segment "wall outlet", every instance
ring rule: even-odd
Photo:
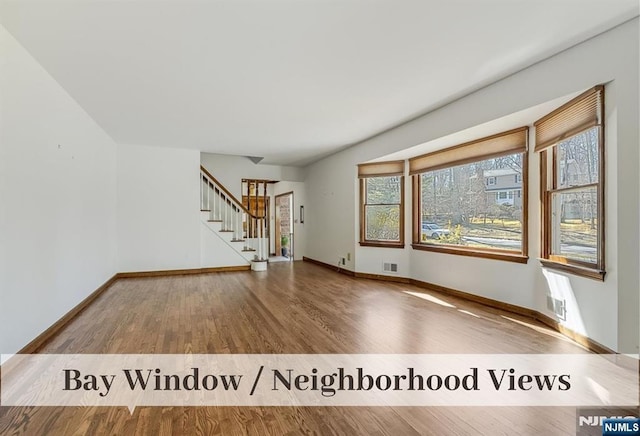
[[[345,258],[340,258],[341,264],[342,265],[346,265],[346,263]]]
[[[351,261],[351,253],[347,253],[347,260],[350,261]]]

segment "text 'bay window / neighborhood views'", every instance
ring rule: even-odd
[[[394,161],[368,164],[362,164],[358,166],[358,175],[360,183],[360,245],[400,248],[404,247],[404,161]]]
[[[410,172],[413,176],[413,248],[521,262],[526,262],[527,244],[526,230],[527,190],[526,184],[527,164],[526,154],[528,129],[525,127],[410,159]]]
[[[593,278],[604,279],[604,239],[603,140],[604,136],[603,109],[604,87],[598,86],[588,91],[536,122],[536,151],[540,153],[541,169],[542,221],[543,237],[542,257],[544,266],[560,269]]]

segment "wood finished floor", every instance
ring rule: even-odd
[[[505,312],[409,285],[351,278],[309,263],[272,263],[267,273],[245,272],[119,280],[41,349],[42,353],[408,353],[575,353],[586,352],[577,345],[539,323]],[[538,435],[575,434],[575,408],[533,407],[246,407],[138,407],[131,416],[125,407],[60,408],[56,407],[0,407],[0,435],[24,434],[33,435],[203,435],[282,434],[393,435]],[[429,301],[404,291],[429,295],[438,299]]]

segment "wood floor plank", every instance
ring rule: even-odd
[[[538,322],[457,298],[404,284],[353,278],[307,263],[272,263],[266,273],[233,272],[183,276],[120,279],[40,349],[40,353],[128,354],[149,353],[550,353],[581,353],[585,350]],[[533,407],[137,407],[132,415],[125,407],[0,407],[0,434],[57,435],[79,434],[168,435],[273,435],[304,434],[429,435],[512,434],[514,428],[521,434],[575,434],[575,409]]]

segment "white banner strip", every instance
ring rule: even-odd
[[[233,354],[199,355],[14,355],[1,367],[1,406],[126,406],[132,409],[137,406],[579,406],[638,406],[638,358],[617,355],[567,354],[550,355],[470,354],[443,355],[433,354],[397,355],[364,354],[354,355],[319,354],[299,355],[245,355]]]

